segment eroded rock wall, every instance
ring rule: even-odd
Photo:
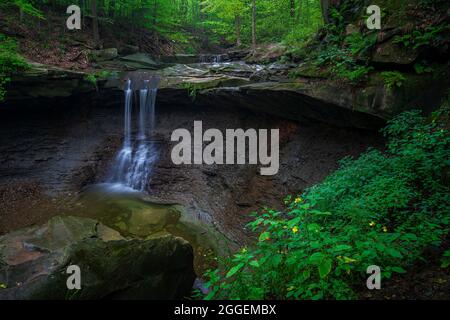
[[[229,103],[225,109],[220,107],[221,100],[205,104],[193,104],[189,97],[176,103],[164,91],[157,99],[156,112],[157,116],[155,138],[159,147],[160,154],[147,188],[149,194],[185,205],[194,217],[213,225],[238,242],[245,242],[246,236],[242,229],[249,218],[249,213],[264,206],[278,206],[287,194],[296,193],[320,181],[337,167],[338,160],[349,155],[356,156],[370,146],[378,147],[383,145],[377,132],[335,127],[306,119],[300,122],[283,119],[266,113],[234,107]],[[52,99],[50,104],[17,107],[1,110],[0,179],[1,187],[10,190],[3,194],[4,201],[0,210],[0,216],[5,226],[16,227],[43,221],[55,210],[46,206],[42,208],[43,215],[30,215],[25,213],[36,210],[39,197],[21,199],[20,195],[11,200],[17,188],[14,183],[32,182],[46,194],[56,198],[67,197],[69,193],[76,193],[85,185],[105,181],[113,158],[122,143],[123,125],[123,108],[121,98],[115,103],[92,104],[82,99],[73,104]],[[261,176],[256,165],[174,165],[170,157],[171,151],[175,143],[170,141],[171,133],[178,128],[186,128],[192,132],[194,120],[202,120],[204,130],[215,127],[225,133],[226,129],[248,128],[261,129],[280,129],[280,170],[275,176]],[[22,204],[35,203],[21,208]]]

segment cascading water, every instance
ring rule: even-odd
[[[223,55],[219,54],[203,54],[205,55],[200,55],[199,63],[209,63],[218,64],[223,62]]]
[[[113,183],[118,183],[137,190],[144,191],[148,183],[155,162],[158,156],[158,151],[154,142],[150,140],[155,123],[155,106],[158,80],[152,77],[152,80],[145,80],[144,85],[139,91],[139,107],[138,132],[137,136],[133,139],[132,134],[132,109],[133,93],[131,80],[127,80],[125,91],[124,139],[122,148],[117,155],[111,171],[109,181]]]

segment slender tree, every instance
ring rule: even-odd
[[[295,17],[295,0],[290,0],[290,15],[293,20]]]
[[[240,14],[236,14],[235,19],[236,37],[236,44],[238,47],[241,46],[242,42],[241,41],[241,16]]]
[[[97,0],[91,0],[91,5],[92,21],[93,35],[95,47],[99,47],[100,43],[99,27],[98,20],[97,4]]]
[[[252,46],[253,50],[256,50],[257,42],[257,38],[256,31],[257,33],[256,26],[256,18],[257,13],[256,4],[256,0],[252,0]]]

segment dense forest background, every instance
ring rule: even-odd
[[[101,46],[102,30],[117,26],[121,26],[127,30],[131,28],[136,32],[142,43],[145,33],[151,33],[151,39],[156,47],[162,38],[185,47],[187,52],[193,52],[196,48],[192,48],[192,39],[204,44],[206,42],[227,47],[234,45],[255,45],[259,42],[300,41],[318,30],[322,23],[322,12],[319,0],[282,0],[278,1],[262,0],[52,0],[48,1],[28,0],[6,0],[1,3],[2,9],[17,10],[20,14],[20,21],[33,20],[40,20],[41,28],[57,27],[52,24],[51,15],[57,13],[64,16],[67,7],[73,4],[78,5],[82,11],[82,29],[92,29],[92,34],[97,46]]]

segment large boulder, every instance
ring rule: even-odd
[[[191,54],[175,54],[177,55],[169,56],[162,56],[161,58],[161,62],[171,64],[191,64],[201,62],[201,59],[199,55]]]
[[[152,59],[152,57],[145,53],[141,53],[137,52],[137,53],[130,54],[113,60],[105,61],[101,61],[93,64],[96,68],[103,69],[122,71],[149,70],[154,70],[160,68],[160,64]]]
[[[411,48],[407,48],[401,45],[396,43],[391,39],[391,40],[378,44],[372,55],[371,60],[374,63],[384,64],[388,64],[407,65],[412,64],[416,61],[419,56],[419,51]]]
[[[89,60],[92,62],[98,62],[112,60],[118,57],[118,52],[117,48],[106,48],[108,49],[94,50],[90,50],[88,53]]]
[[[367,129],[376,129],[384,125],[385,121],[404,111],[415,109],[421,109],[427,112],[431,112],[440,106],[449,86],[448,70],[444,68],[432,75],[405,75],[405,80],[400,87],[389,88],[378,72],[373,74],[367,84],[357,87],[333,81],[304,78],[282,82],[274,81],[254,83],[233,87],[217,87],[200,90],[196,95],[197,102],[207,105],[215,105],[215,101],[221,100],[220,107],[231,107],[235,105],[261,112],[265,112],[293,120],[300,120],[306,117],[339,126]]]
[[[10,84],[7,88],[6,102],[10,102],[40,98],[66,98],[81,93],[95,91],[95,87],[91,82],[86,79],[86,73],[62,69],[57,67],[40,64],[39,63],[29,62],[29,68],[19,74],[13,75]]]
[[[185,240],[168,235],[147,240],[125,239],[117,232],[91,219],[66,216],[54,218],[42,226],[29,227],[0,237],[0,281],[6,288],[0,290],[0,299],[172,299],[181,298],[189,294],[195,279],[193,267],[193,249]],[[81,290],[68,290],[66,283],[69,274],[66,273],[68,265],[78,265],[81,270]]]
[[[131,67],[135,67],[137,69],[155,69],[158,67],[158,63],[153,60],[148,54],[144,53],[137,53],[122,57],[119,59],[124,62],[127,65]]]
[[[120,46],[118,49],[120,55],[129,55],[139,53],[139,47],[134,45],[125,44],[125,45]]]

